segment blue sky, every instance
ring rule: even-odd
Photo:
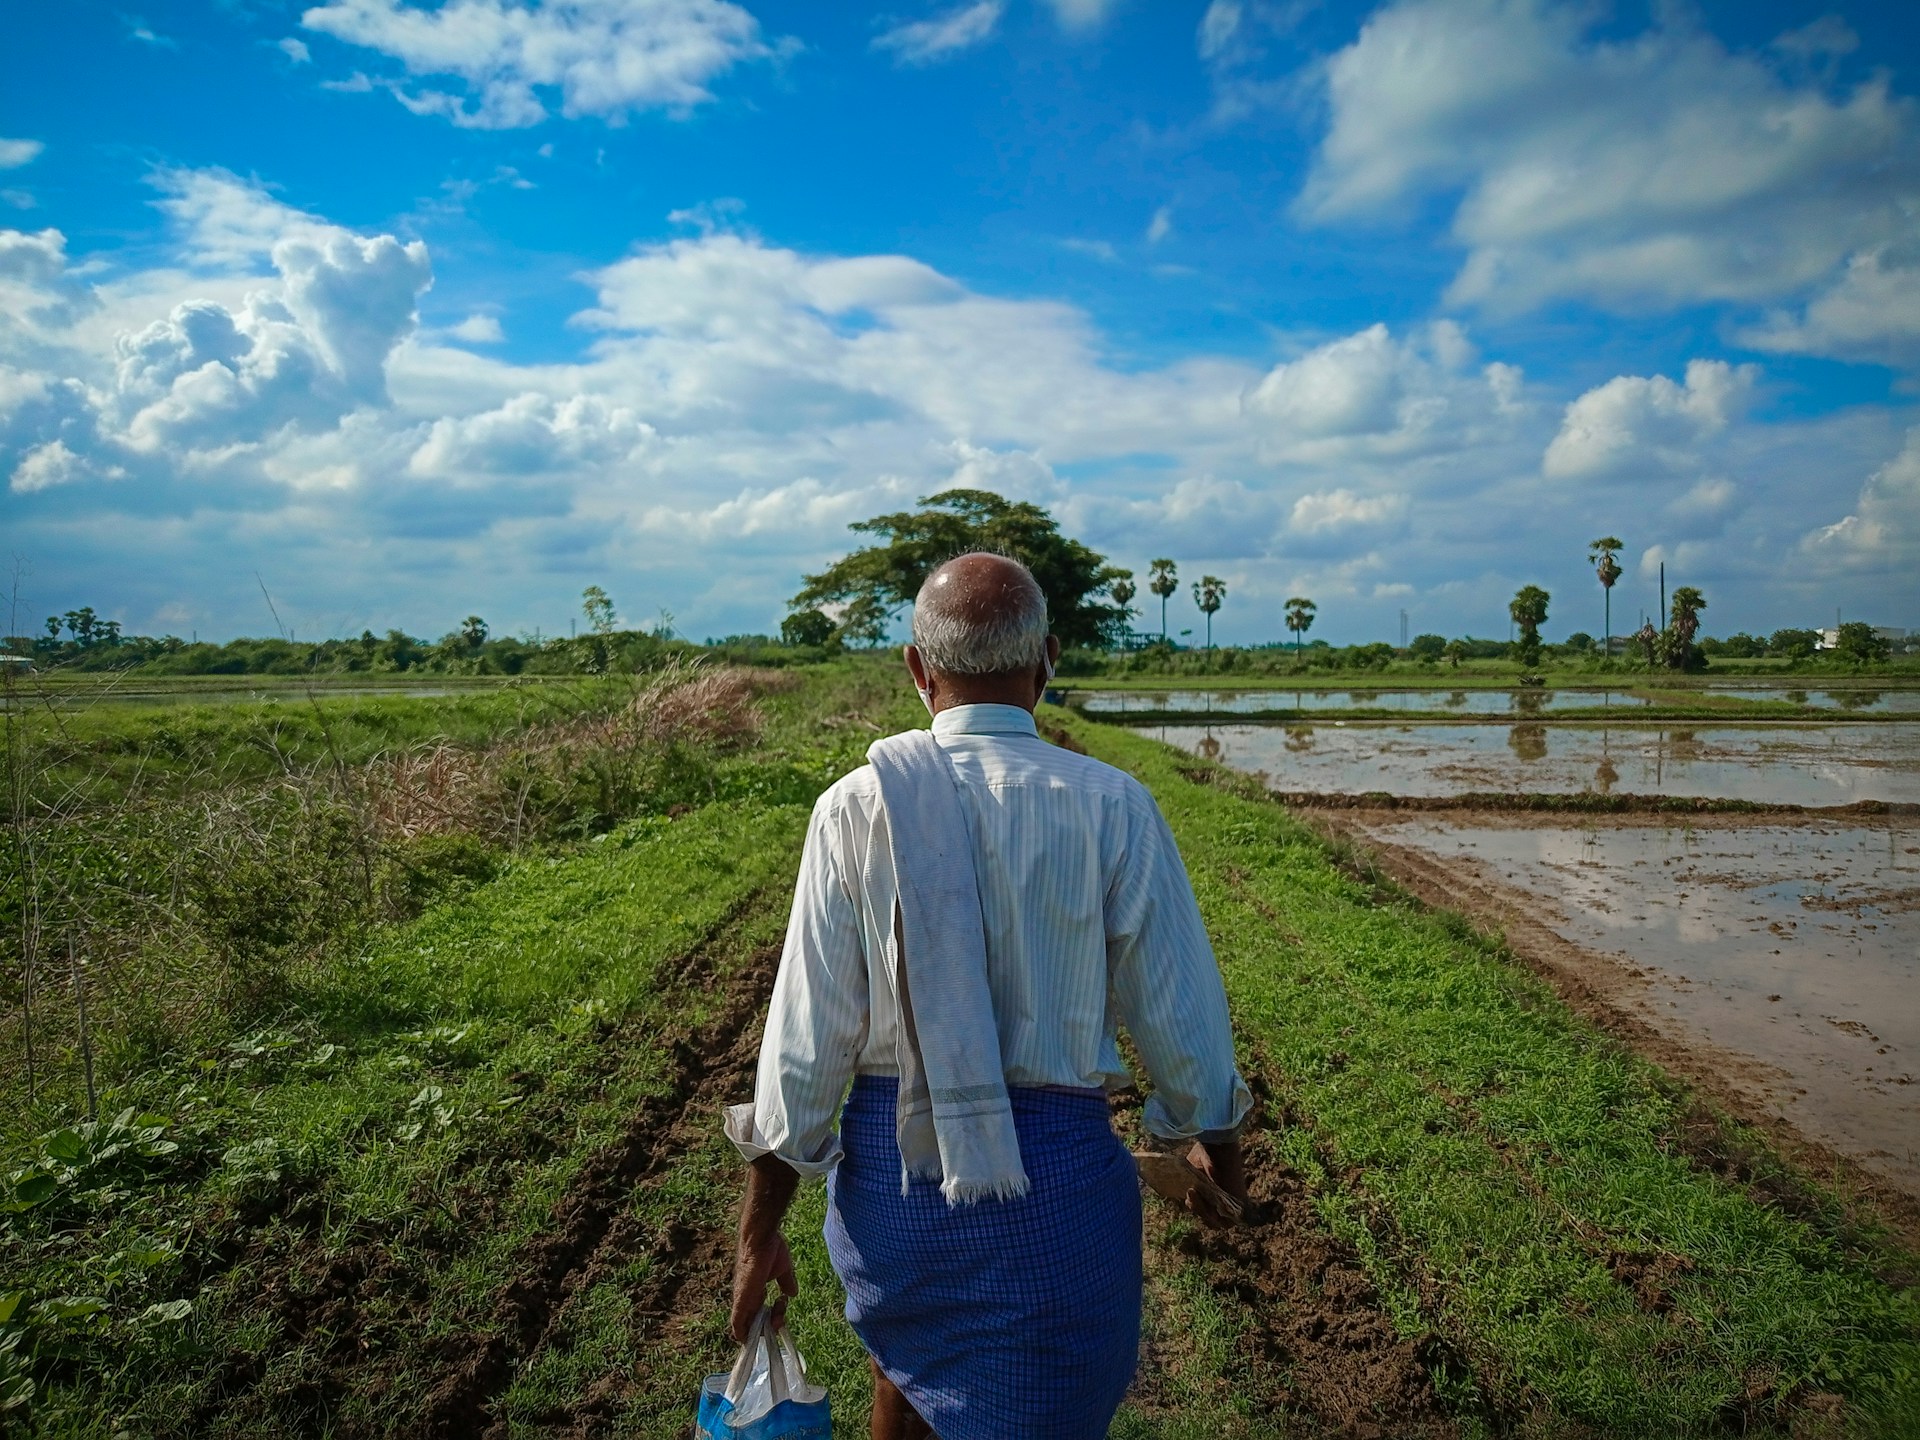
[[[1376,7],[1291,0],[906,0],[890,7],[713,0],[347,0],[127,5],[8,6],[0,83],[0,511],[24,620],[88,603],[134,630],[223,636],[271,629],[261,586],[302,636],[395,624],[436,635],[476,610],[501,630],[563,629],[584,584],[602,583],[636,624],[666,611],[693,637],[773,629],[802,574],[847,548],[846,523],[959,483],[1040,501],[1121,565],[1164,554],[1230,582],[1218,639],[1272,639],[1286,595],[1313,595],[1330,640],[1392,638],[1403,608],[1415,630],[1502,634],[1507,596],[1530,581],[1555,593],[1550,635],[1599,624],[1584,542],[1611,531],[1628,542],[1615,623],[1651,604],[1658,568],[1707,592],[1711,631],[1831,622],[1832,613],[1920,627],[1920,22],[1913,5],[1563,4],[1548,0],[1404,0]]]

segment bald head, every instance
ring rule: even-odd
[[[914,641],[929,668],[951,675],[984,676],[1029,671],[1047,660],[1048,619],[1045,598],[1030,571],[1017,560],[976,551],[945,562],[930,575],[916,597],[913,624]]]

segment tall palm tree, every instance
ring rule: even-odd
[[[1318,607],[1311,599],[1295,596],[1285,602],[1285,626],[1296,635],[1296,664],[1299,660],[1304,634],[1313,624]]]
[[[1133,612],[1131,602],[1137,593],[1133,580],[1133,571],[1121,569],[1117,571],[1109,592],[1121,611],[1121,626],[1126,641],[1130,646],[1132,634],[1130,623]]]
[[[1616,558],[1624,544],[1616,537],[1606,536],[1591,542],[1589,549],[1589,562],[1594,566],[1596,575],[1603,587],[1604,603],[1604,624],[1603,655],[1610,656],[1610,609],[1611,589],[1623,572]]]
[[[1675,589],[1671,599],[1670,622],[1673,640],[1668,659],[1669,666],[1677,669],[1685,667],[1692,652],[1692,641],[1699,628],[1699,612],[1705,609],[1707,604],[1701,591],[1691,586],[1680,586]]]
[[[1539,627],[1546,622],[1550,597],[1548,592],[1536,585],[1529,584],[1518,591],[1510,605],[1510,617],[1519,628],[1520,636],[1518,643],[1519,658],[1528,671],[1537,668],[1540,662],[1540,644]]]
[[[1211,626],[1213,615],[1223,604],[1227,589],[1226,581],[1210,575],[1205,575],[1192,587],[1195,602],[1206,616],[1206,649],[1211,652]]]
[[[1162,607],[1162,643],[1167,641],[1167,628],[1166,607],[1168,598],[1177,590],[1177,567],[1171,558],[1157,558],[1150,561],[1150,571],[1148,587],[1160,599]]]

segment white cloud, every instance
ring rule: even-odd
[[[10,169],[22,167],[32,162],[44,151],[44,142],[28,139],[0,139],[0,169]]]
[[[1360,496],[1346,488],[1299,496],[1292,507],[1289,520],[1292,530],[1309,535],[1363,526],[1373,526],[1397,518],[1406,511],[1407,496],[1394,494]]]
[[[1920,362],[1920,243],[1911,240],[1854,254],[1836,279],[1817,292],[1801,309],[1776,311],[1765,323],[1746,329],[1739,336],[1742,342],[1763,350],[1821,355],[1911,368]]]
[[[1567,406],[1560,429],[1544,453],[1542,471],[1550,479],[1581,479],[1683,469],[1695,463],[1700,443],[1720,433],[1745,409],[1758,375],[1758,367],[1697,359],[1688,363],[1683,386],[1664,376],[1619,376],[1584,394]]]
[[[592,575],[637,615],[666,604],[691,634],[770,628],[803,574],[854,542],[843,526],[956,484],[1046,503],[1070,532],[1139,571],[1157,553],[1233,580],[1220,638],[1268,637],[1288,593],[1319,597],[1331,639],[1378,638],[1405,604],[1447,631],[1496,629],[1516,583],[1588,584],[1583,542],[1609,530],[1694,557],[1689,582],[1715,564],[1768,600],[1798,581],[1767,564],[1846,508],[1806,483],[1808,473],[1869,474],[1900,446],[1884,408],[1861,407],[1821,424],[1758,425],[1743,413],[1752,377],[1727,367],[1632,381],[1611,400],[1633,445],[1668,444],[1693,468],[1650,475],[1622,516],[1623,485],[1564,485],[1542,506],[1540,465],[1567,408],[1449,324],[1276,338],[1278,363],[1200,352],[1173,363],[1141,365],[1075,305],[977,292],[907,254],[808,254],[737,232],[718,208],[702,233],[647,244],[584,278],[596,294],[572,354],[532,363],[493,349],[481,323],[421,332],[413,318],[430,257],[406,236],[354,233],[220,171],[162,176],[171,250],[149,268],[70,259],[59,231],[1,235],[0,464],[9,537],[46,574],[139,597],[129,616],[188,598],[205,614],[246,615],[243,579],[258,565],[277,593],[305,591],[310,614],[433,628],[474,607],[502,626],[554,622],[552,603]],[[1892,524],[1879,486],[1856,507],[1854,530]],[[1712,580],[1716,614],[1736,580]],[[1192,621],[1183,582],[1175,627]]]
[[[1061,240],[1059,244],[1063,249],[1095,259],[1108,264],[1117,264],[1121,258],[1113,243],[1103,240],[1070,237]]]
[[[631,410],[598,396],[581,395],[558,401],[534,392],[517,396],[496,409],[461,418],[447,417],[434,421],[425,440],[409,459],[408,470],[416,475],[456,479],[468,474],[531,474],[591,464],[630,461],[654,439],[656,432]]]
[[[495,129],[534,126],[550,116],[542,91],[559,91],[561,113],[570,118],[593,115],[617,125],[637,111],[685,111],[714,99],[708,83],[740,64],[775,56],[752,14],[729,0],[553,0],[523,5],[501,0],[452,0],[434,8],[401,0],[333,0],[305,11],[302,27],[398,60],[411,76],[453,76],[465,83],[462,94],[430,87],[411,94],[395,87],[395,96],[417,114],[441,115],[459,126]]]
[[[1362,455],[1403,455],[1458,444],[1471,432],[1508,428],[1525,407],[1519,370],[1498,363],[1473,371],[1474,350],[1459,326],[1442,320],[1407,340],[1396,340],[1383,323],[1320,346],[1274,368],[1244,395],[1244,409],[1259,422],[1268,454],[1325,460]]]
[[[938,62],[984,42],[993,34],[1004,12],[1004,0],[978,0],[928,19],[896,24],[874,38],[872,48],[892,53],[899,64],[924,65]]]
[[[446,333],[451,337],[472,343],[489,344],[499,344],[505,341],[505,332],[496,316],[482,312],[473,314],[449,328]]]
[[[1171,206],[1163,205],[1156,210],[1145,232],[1146,242],[1150,245],[1157,245],[1171,234],[1173,229]]]
[[[1069,29],[1089,29],[1101,25],[1118,6],[1120,0],[1045,0],[1061,25]]]
[[[59,439],[29,450],[13,471],[9,486],[15,493],[30,493],[70,482],[82,475],[84,467],[79,458]]]
[[[1853,511],[1838,521],[1807,533],[1800,548],[1824,566],[1835,569],[1890,574],[1909,587],[1920,562],[1920,428],[1909,431],[1902,450],[1870,476],[1863,486]],[[1899,590],[1877,594],[1876,603],[1883,604],[1899,595]]]
[[[1299,206],[1305,215],[1326,221],[1395,212],[1433,195],[1458,195],[1451,229],[1468,256],[1449,293],[1452,301],[1514,311],[1565,296],[1618,307],[1782,301],[1831,284],[1850,262],[1910,234],[1920,195],[1920,110],[1879,75],[1843,93],[1785,72],[1786,60],[1733,52],[1682,19],[1618,41],[1589,38],[1598,9],[1547,0],[1401,0],[1370,17],[1357,40],[1325,63],[1330,124]],[[1819,343],[1819,324],[1811,320],[1780,343]]]
[[[293,64],[305,64],[310,62],[311,56],[309,48],[305,42],[296,37],[286,37],[276,42],[276,46]]]

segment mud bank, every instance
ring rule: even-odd
[[[1589,817],[1577,825],[1525,814],[1452,812],[1443,821],[1399,810],[1309,811],[1321,831],[1361,845],[1392,878],[1424,901],[1456,910],[1503,934],[1519,958],[1550,980],[1574,1006],[1771,1137],[1811,1168],[1866,1187],[1910,1233],[1920,1219],[1920,1009],[1911,1000],[1920,969],[1920,828],[1911,819],[1835,823],[1778,816],[1703,816],[1680,825],[1658,815]]]

